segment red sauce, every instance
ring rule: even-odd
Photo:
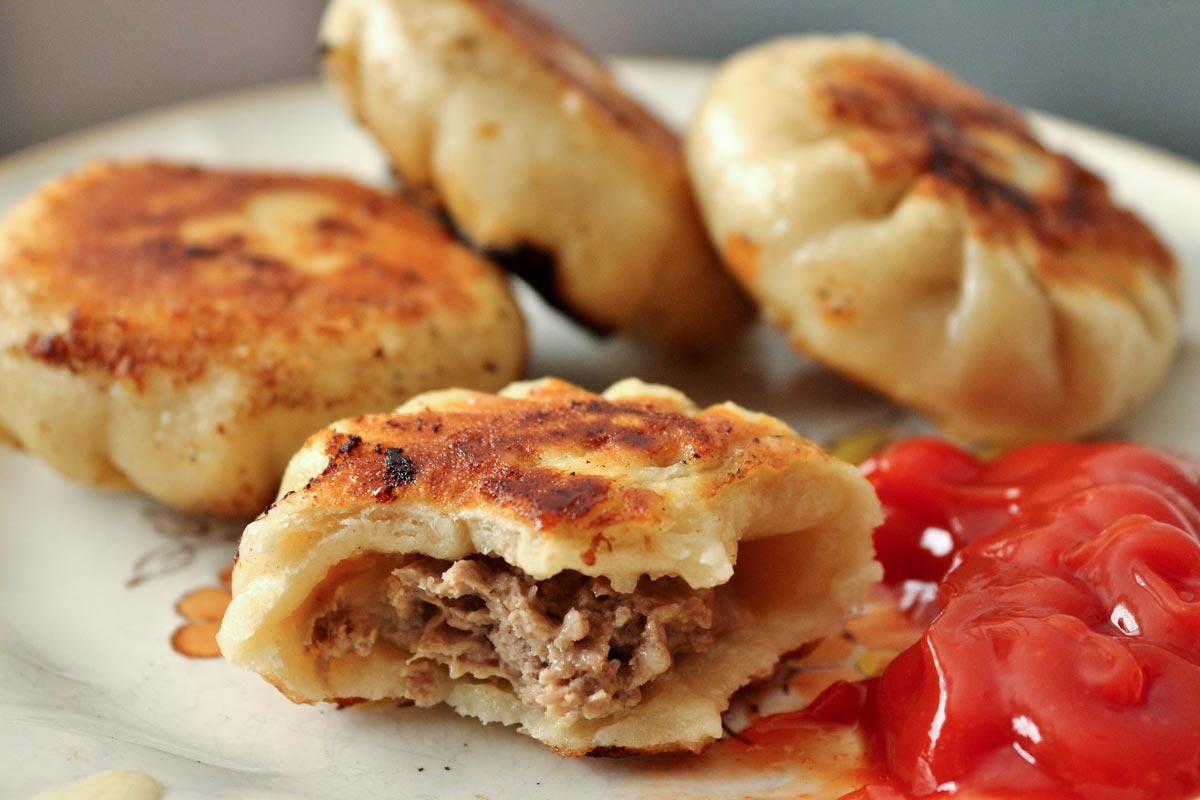
[[[1020,449],[986,462],[942,442],[919,439],[895,445],[862,465],[885,505],[886,519],[875,535],[888,582],[938,581],[934,617],[921,639],[891,662],[874,685],[859,688],[857,717],[844,684],[834,686],[797,719],[850,719],[864,730],[872,758],[886,779],[853,793],[856,798],[942,795],[1119,800],[1169,800],[1200,795],[1200,465],[1180,457],[1126,444],[1047,444]],[[743,734],[752,742],[777,738],[790,722],[768,716]]]

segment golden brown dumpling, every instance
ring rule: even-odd
[[[400,200],[340,178],[213,170],[151,162],[97,163],[49,184],[18,207],[0,225],[0,423],[21,445],[73,480],[100,486],[133,486],[176,507],[249,517],[273,499],[288,458],[312,431],[342,416],[390,407],[419,392],[454,384],[496,389],[520,374],[525,354],[523,322],[500,271],[454,241],[419,210]]]

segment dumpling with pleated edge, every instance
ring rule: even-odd
[[[690,170],[710,232],[730,268],[756,299],[767,319],[787,334],[795,348],[931,417],[949,432],[966,438],[1005,441],[1080,435],[1101,428],[1130,410],[1162,380],[1178,344],[1180,307],[1177,264],[1153,232],[1132,213],[1116,205],[1102,180],[1070,158],[1043,147],[1023,115],[896,45],[859,35],[787,37],[738,53],[720,68],[689,130],[687,147]]]
[[[530,9],[509,0],[334,0],[327,9],[320,34],[325,73],[348,105],[383,147],[404,187],[444,214],[467,240],[522,277],[549,302],[596,331],[625,333],[667,346],[697,352],[717,348],[751,318],[751,306],[710,245],[693,198],[678,136],[619,87],[604,64]]]

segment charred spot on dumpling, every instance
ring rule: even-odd
[[[543,524],[552,524],[561,520],[577,520],[591,513],[599,503],[610,496],[611,481],[598,476],[564,474],[557,470],[538,468],[512,468],[482,477],[480,485],[482,495],[502,506],[511,506],[525,509],[530,517],[538,520]]]
[[[913,177],[931,171],[987,200],[994,196],[1028,208],[1030,201],[1026,193],[993,172],[1003,163],[984,147],[978,132],[986,130],[1007,140],[1018,140],[1038,148],[1019,113],[933,67],[921,68],[878,57],[843,55],[831,58],[820,67],[813,86],[827,115],[838,123],[866,129],[849,139],[865,156],[877,172],[907,174]]]
[[[416,479],[417,471],[411,459],[403,453],[403,448],[395,447],[388,447],[384,454],[386,481],[393,486],[412,482]]]
[[[509,248],[479,248],[480,253],[522,279],[552,306],[561,310],[565,308],[566,304],[558,288],[556,278],[556,258],[551,252],[528,243]]]
[[[1038,263],[1048,277],[1062,279],[1096,275],[1069,253],[1078,246],[1101,248],[1137,256],[1169,280],[1177,269],[1171,256],[1152,231],[1131,213],[1114,205],[1102,180],[1067,156],[1050,150],[1036,138],[1023,116],[1015,109],[966,84],[934,65],[911,63],[894,58],[840,55],[823,64],[814,86],[831,120],[861,129],[847,134],[847,142],[858,150],[882,178],[906,180],[927,191],[962,201],[978,234],[987,239],[1011,242],[1028,236],[1044,252]]]
[[[460,227],[454,217],[444,205],[438,205],[432,212],[454,237],[497,265],[518,277],[531,288],[550,306],[576,319],[594,334],[603,336],[613,333],[613,327],[592,319],[586,314],[577,310],[569,298],[565,297],[560,287],[560,278],[558,258],[552,251],[538,245],[524,242],[509,247],[485,247],[474,241],[467,231]]]
[[[794,349],[925,413],[954,436],[1004,442],[1076,435],[1098,429],[1126,413],[1163,378],[1180,337],[1178,267],[1149,226],[1114,201],[1101,177],[1043,144],[1023,114],[895,44],[859,35],[812,35],[774,40],[737,54],[718,70],[686,139],[693,180],[714,241],[720,243],[732,272],[753,293],[769,322],[784,329]]]
[[[478,251],[483,255],[520,278],[539,294],[548,304],[562,312],[573,316],[589,330],[596,335],[610,335],[613,331],[613,327],[592,318],[587,314],[577,310],[575,304],[565,297],[559,285],[560,279],[556,256],[551,252],[536,245],[524,243],[510,248],[485,248]]]
[[[331,491],[389,500],[406,493],[479,496],[547,525],[587,516],[614,498],[609,478],[542,466],[538,454],[556,452],[584,462],[636,464],[660,468],[689,464],[719,451],[735,433],[733,423],[716,413],[698,418],[678,409],[632,400],[609,400],[556,381],[548,381],[524,398],[480,398],[475,408],[410,415],[373,415],[354,420],[356,434],[334,433],[326,442],[327,467],[308,487],[316,492]],[[599,528],[624,516],[651,512],[652,497],[628,492],[620,498],[618,513],[599,512],[593,521]],[[374,443],[368,451],[354,443],[355,438]]]

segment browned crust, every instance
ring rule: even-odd
[[[884,180],[909,183],[919,190],[954,202],[964,208],[978,237],[1028,250],[1044,281],[1057,282],[1081,281],[1122,294],[1133,292],[1135,282],[1146,272],[1175,291],[1177,268],[1174,259],[1152,230],[1132,213],[1114,204],[1103,180],[1064,155],[1049,150],[1036,139],[1023,117],[1015,110],[933,66],[890,58],[842,54],[824,62],[817,73],[816,94],[828,119],[847,128],[846,141],[865,157],[874,172]],[[1037,186],[1025,185],[1013,174],[1016,158],[1033,162],[1046,178]]]
[[[356,332],[370,340],[372,327],[382,321],[415,323],[434,313],[478,314],[480,305],[465,287],[488,277],[491,267],[454,241],[442,228],[405,202],[338,177],[214,170],[152,162],[93,165],[43,190],[33,229],[5,230],[0,253],[0,278],[19,288],[33,313],[63,321],[29,333],[21,347],[26,356],[76,372],[98,371],[140,382],[148,370],[161,368],[180,380],[194,380],[214,361],[239,363],[247,368],[271,362],[271,346],[318,347]],[[213,241],[187,240],[183,227],[199,219],[241,213],[252,199],[272,191],[297,191],[326,198],[335,210],[289,241],[287,254],[274,249],[271,240],[237,234]],[[340,270],[316,275],[294,259],[341,258]],[[366,356],[385,357],[381,347]]]
[[[544,69],[568,87],[579,91],[597,111],[617,128],[655,148],[666,151],[673,158],[679,158],[680,138],[653,114],[619,88],[603,62],[570,36],[528,7],[513,0],[462,0],[484,17],[491,26],[511,39]]]
[[[337,507],[366,502],[422,501],[441,507],[485,507],[527,520],[545,537],[568,531],[581,542],[583,563],[594,563],[598,554],[614,549],[620,525],[655,522],[667,514],[663,497],[649,489],[625,484],[620,477],[640,468],[682,464],[707,476],[696,497],[700,502],[764,464],[781,466],[801,453],[808,457],[816,450],[775,420],[743,417],[719,406],[691,415],[656,397],[611,401],[561,381],[548,381],[533,395],[520,399],[473,393],[470,404],[419,413],[363,416],[340,424],[344,432],[323,435],[327,467],[302,489],[309,504]],[[574,458],[578,468],[570,471],[550,465],[555,458]]]
[[[572,750],[564,748],[553,747],[554,753],[566,757],[624,758],[636,756],[659,755],[686,753],[700,755],[714,743],[715,739],[707,739],[702,742],[694,745],[665,744],[653,747],[639,748],[631,748],[615,746],[605,746],[593,748],[589,750]]]

